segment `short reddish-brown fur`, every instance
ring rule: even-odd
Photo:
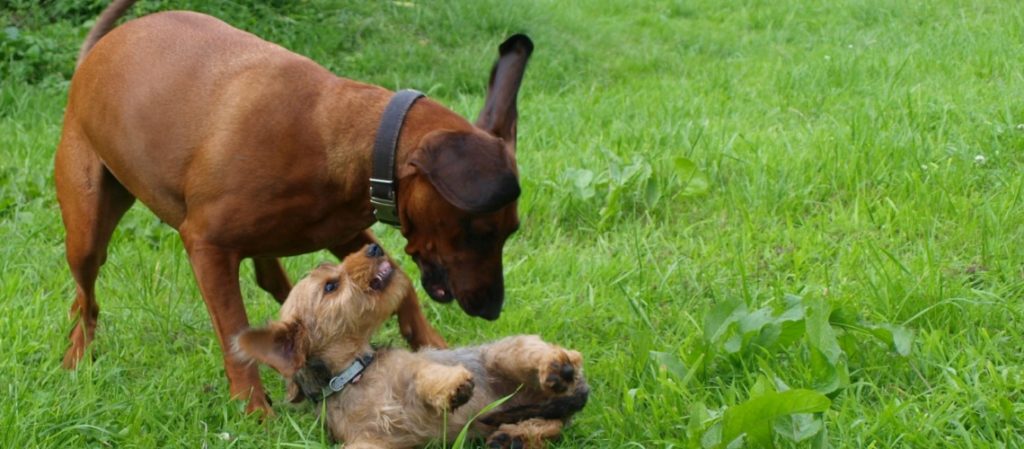
[[[258,285],[282,302],[291,285],[276,258],[327,249],[341,258],[376,238],[367,229],[375,221],[368,196],[372,144],[383,109],[393,93],[383,88],[337,77],[310,60],[204,14],[170,11],[139,18],[112,30],[114,22],[135,1],[115,0],[100,18],[85,44],[70,89],[62,136],[55,159],[55,181],[66,233],[67,258],[78,289],[71,313],[78,318],[63,365],[75,368],[93,337],[99,312],[93,288],[111,235],[120,218],[137,198],[180,234],[222,347],[248,324],[238,282],[239,263],[248,257],[254,261]],[[481,200],[487,210],[464,211],[451,203],[481,204],[479,191],[519,192],[506,176],[515,170],[515,99],[532,43],[524,37],[507,41],[492,76],[487,103],[476,126],[430,99],[422,99],[410,109],[398,144],[396,166],[402,234],[409,240],[405,250],[423,267],[425,288],[439,301],[457,299],[467,313],[496,319],[502,305],[501,247],[518,225],[515,199],[501,204]],[[484,187],[452,192],[434,187],[429,174],[454,168],[441,166],[427,152],[453,153],[468,154],[456,162],[471,167],[480,156],[493,162],[497,150],[508,162],[473,178]],[[256,368],[224,356],[232,396],[249,399],[248,410],[270,410]],[[426,321],[411,289],[397,309],[401,332],[415,346],[444,346],[444,341]],[[486,229],[483,245],[467,247],[464,229]],[[469,151],[457,145],[483,144]]]

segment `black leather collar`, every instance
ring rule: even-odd
[[[389,102],[384,111],[374,142],[372,170],[370,180],[370,201],[373,206],[375,218],[379,221],[394,226],[399,226],[397,199],[397,181],[395,177],[395,158],[399,137],[407,112],[418,99],[424,96],[421,92],[409,89],[397,92]]]

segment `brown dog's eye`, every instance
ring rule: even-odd
[[[334,281],[328,281],[324,286],[324,293],[330,293],[336,290],[338,286],[338,281],[336,280],[332,280]]]

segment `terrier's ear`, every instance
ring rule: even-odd
[[[234,343],[235,354],[244,360],[254,360],[267,364],[285,376],[289,378],[305,364],[308,346],[306,328],[300,321],[286,323],[273,323],[266,328],[246,330],[237,336]]]

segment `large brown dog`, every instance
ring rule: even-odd
[[[376,239],[367,229],[375,220],[368,194],[373,142],[384,108],[394,94],[386,89],[337,77],[314,62],[205,15],[188,12],[166,12],[139,18],[110,31],[117,18],[135,1],[117,0],[98,19],[85,44],[71,84],[63,131],[55,162],[55,180],[65,226],[68,261],[78,289],[71,313],[79,317],[63,365],[75,368],[94,335],[98,310],[93,289],[113,228],[137,197],[180,234],[223,350],[228,348],[230,338],[249,326],[238,282],[240,260],[253,258],[258,284],[283,303],[291,286],[276,257],[327,249],[340,258]],[[424,289],[437,301],[448,302],[455,298],[468,314],[496,320],[503,304],[502,247],[517,225],[518,174],[514,158],[517,119],[516,96],[533,44],[521,34],[504,42],[490,78],[487,100],[475,126],[429,98],[417,101],[407,113],[394,156],[399,220],[407,251],[420,267]],[[270,410],[256,367],[239,362],[225,353],[224,362],[232,396],[249,399],[248,410]],[[425,320],[414,293],[409,293],[397,312],[401,331],[413,346],[445,344]]]

